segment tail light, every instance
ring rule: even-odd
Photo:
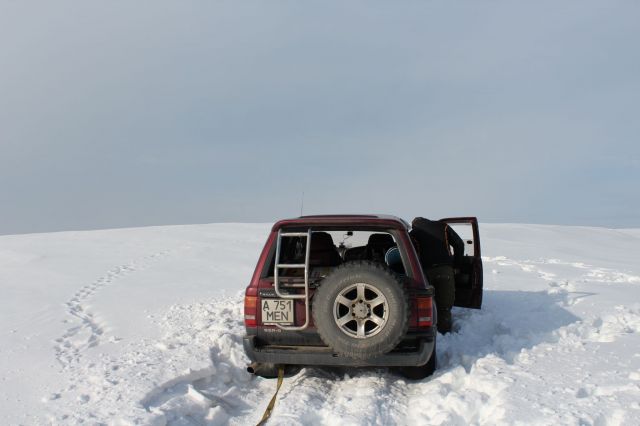
[[[246,327],[257,327],[257,309],[258,297],[255,295],[250,295],[246,294],[244,300],[244,321]]]
[[[417,297],[416,301],[417,313],[417,323],[418,327],[431,327],[433,324],[433,319],[432,296],[426,297]]]

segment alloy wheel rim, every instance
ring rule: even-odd
[[[356,283],[342,290],[336,297],[334,304],[334,319],[340,330],[348,336],[359,339],[365,339],[373,336],[379,333],[384,327],[388,320],[388,303],[386,298],[382,292],[376,287],[370,284],[364,283]]]

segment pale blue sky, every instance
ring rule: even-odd
[[[481,221],[640,227],[640,3],[632,1],[460,2],[329,2],[325,1],[221,2],[23,2],[0,0],[0,234],[163,224],[229,221],[267,222],[299,214],[301,193],[305,191],[305,213],[376,212],[396,214],[405,218],[477,215]]]

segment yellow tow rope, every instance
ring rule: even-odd
[[[283,382],[284,372],[284,367],[280,366],[278,369],[278,373],[277,384],[276,390],[265,411],[262,417],[257,426],[261,426],[265,424],[269,418],[274,408],[278,392]]]

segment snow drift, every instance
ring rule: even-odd
[[[0,421],[4,424],[256,424],[274,388],[274,381],[252,377],[244,371],[248,360],[242,351],[242,292],[250,277],[270,225],[261,224],[216,224],[25,235],[0,237]],[[588,424],[597,425],[638,424],[640,415],[640,230],[609,230],[600,228],[481,224],[485,280],[484,306],[480,311],[459,309],[454,312],[455,332],[438,339],[439,368],[433,378],[411,383],[383,369],[303,369],[299,375],[285,380],[270,424]]]

